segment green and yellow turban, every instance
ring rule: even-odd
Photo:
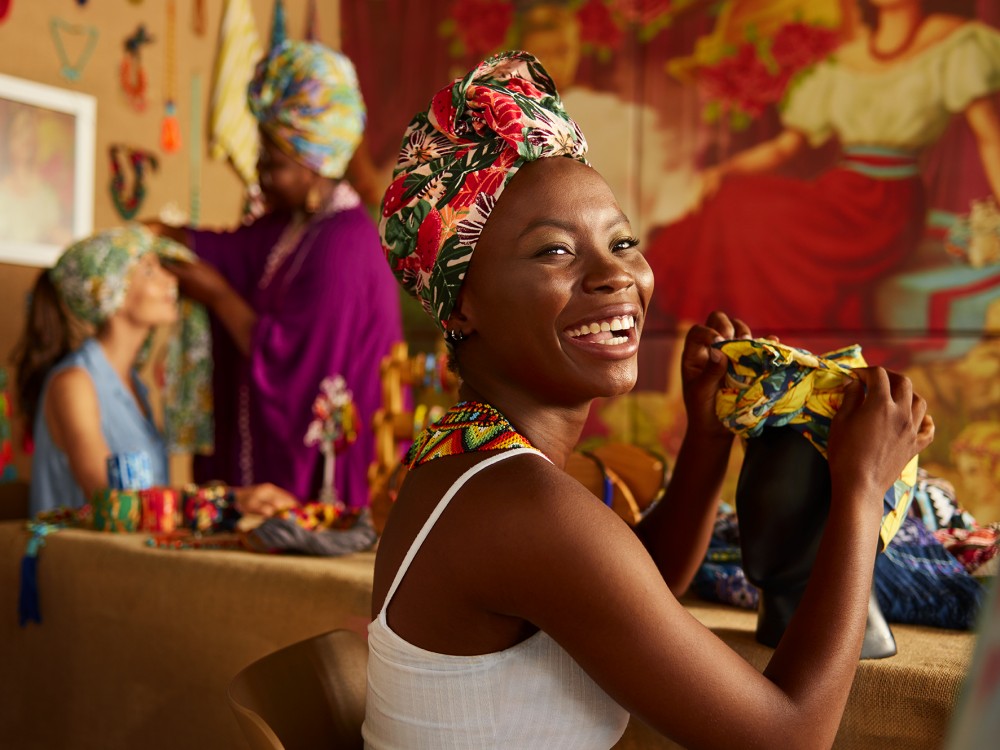
[[[725,426],[741,438],[757,437],[768,427],[789,426],[798,431],[826,458],[831,421],[842,403],[845,387],[853,378],[852,369],[867,366],[859,346],[855,345],[818,356],[803,350],[761,339],[727,341],[714,344],[729,360],[726,382],[716,396],[716,414]],[[917,457],[913,457],[884,496],[883,520],[880,535],[884,549],[901,526],[913,497],[913,488],[916,483]]]
[[[417,113],[406,130],[393,176],[382,203],[379,227],[384,251],[397,279],[421,304],[443,330],[446,326],[482,230],[504,188],[523,164],[542,158],[564,156],[586,163],[587,143],[578,126],[566,113],[551,78],[536,58],[525,52],[505,52],[488,59],[465,76],[444,87],[432,98],[428,111]]]
[[[196,258],[189,249],[169,239],[155,235],[139,223],[102,231],[68,247],[48,273],[60,297],[74,316],[91,325],[100,326],[121,308],[125,300],[132,271],[142,257],[152,252],[165,259],[192,261]],[[210,452],[214,445],[211,390],[211,342],[208,315],[203,306],[183,298],[179,303],[180,324],[168,341],[164,371],[164,420],[168,449],[175,453]]]
[[[347,57],[318,43],[288,40],[278,45],[258,64],[248,90],[248,103],[262,131],[284,151],[314,172],[328,178],[341,178],[362,137],[366,112],[354,66]]]

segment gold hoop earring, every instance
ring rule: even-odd
[[[306,212],[311,214],[316,212],[320,208],[321,196],[318,186],[315,185],[310,188],[307,194],[304,207]]]

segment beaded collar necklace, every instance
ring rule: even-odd
[[[503,451],[521,448],[538,449],[524,436],[517,432],[502,414],[489,404],[475,401],[467,401],[456,404],[443,417],[423,431],[411,447],[405,459],[405,464],[411,469],[438,458],[466,453],[486,451]]]

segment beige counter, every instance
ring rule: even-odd
[[[365,628],[370,605],[372,552],[331,559],[202,550],[158,550],[146,546],[142,535],[111,535],[69,530],[51,534],[39,557],[39,587],[43,623],[19,628],[16,614],[20,564],[28,537],[21,521],[0,523],[0,748],[35,749],[153,750],[246,747],[224,696],[229,679],[247,663],[282,646],[336,627]],[[938,748],[962,679],[967,670],[974,639],[972,634],[894,625],[900,653],[891,659],[861,664],[836,747],[843,749],[914,750]],[[753,641],[754,613],[688,600],[691,612],[761,669],[771,651]],[[675,747],[634,722],[618,749]]]

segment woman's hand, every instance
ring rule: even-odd
[[[828,456],[832,481],[842,487],[856,487],[871,490],[873,494],[883,494],[892,484],[912,457],[928,446],[933,440],[935,428],[925,400],[913,391],[911,381],[904,376],[876,367],[853,370],[859,377],[846,388],[843,402],[832,422],[828,445]]]
[[[176,277],[181,293],[211,308],[224,298],[235,293],[228,281],[213,267],[201,261],[179,261],[165,258],[162,262],[165,269]]]
[[[151,220],[142,220],[142,224],[151,232],[155,235],[167,238],[185,246],[190,246],[187,229],[185,227],[169,225],[159,220]]]
[[[257,314],[221,273],[212,266],[201,261],[188,262],[164,259],[164,268],[177,277],[181,293],[209,308],[220,321],[232,338],[238,350],[245,356],[250,356],[254,328],[257,320]]]
[[[268,483],[244,487],[234,488],[235,502],[237,510],[244,514],[250,514],[270,517],[284,510],[293,508],[299,505],[297,498],[278,486]]]
[[[751,338],[750,328],[739,319],[731,319],[724,313],[717,311],[710,314],[705,324],[693,326],[686,336],[681,364],[681,377],[684,401],[688,420],[688,434],[698,434],[708,436],[731,436],[730,432],[723,426],[716,416],[715,403],[716,394],[727,370],[727,358],[711,345],[717,342],[737,338]]]

